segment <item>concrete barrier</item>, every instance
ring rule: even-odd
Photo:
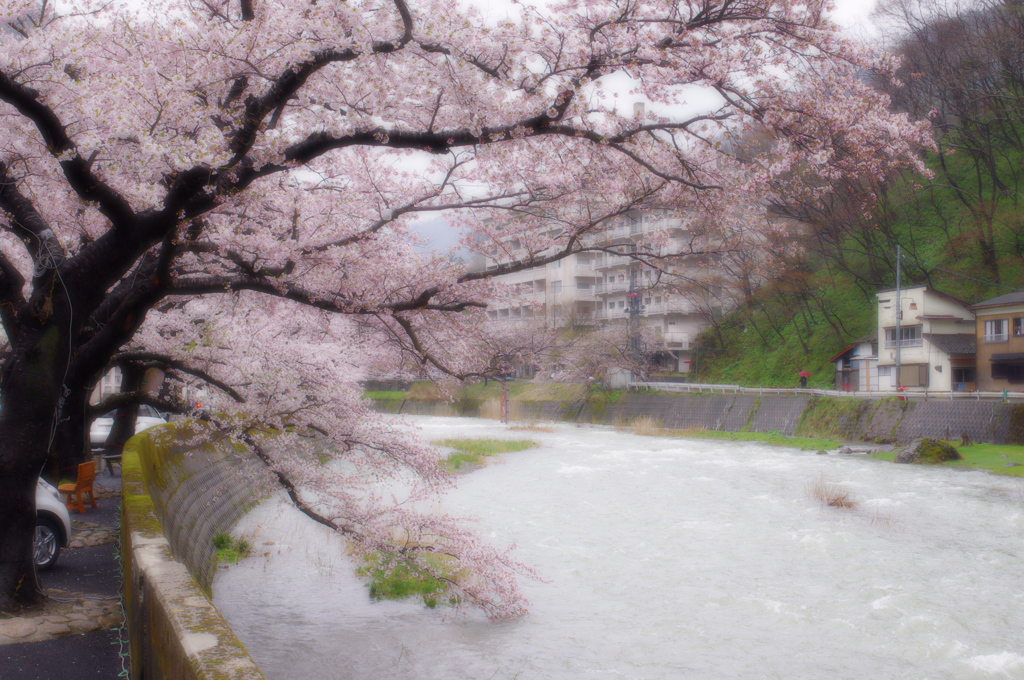
[[[221,531],[228,531],[246,509],[256,502],[258,491],[248,483],[240,455],[224,440],[189,449],[176,442],[202,437],[201,426],[185,421],[150,430],[129,440],[122,459],[122,560],[125,588],[124,599],[131,654],[131,677],[135,680],[266,680],[264,676],[215,606],[210,601],[208,595],[217,560],[212,536]]]
[[[777,431],[781,434],[879,442],[904,443],[924,436],[957,439],[966,433],[972,441],[1002,444],[1024,444],[1024,404],[980,400],[901,400],[895,397],[865,399],[842,396],[814,394],[809,390],[757,394],[754,390],[737,388],[728,390],[668,394],[644,391],[624,391],[594,395],[588,400],[571,402],[543,401],[512,402],[509,409],[513,420],[544,420],[629,426],[639,418],[647,418],[664,428],[765,432]],[[409,414],[479,416],[483,413],[476,402],[433,402],[407,400],[400,412]],[[378,403],[377,410],[396,412]]]

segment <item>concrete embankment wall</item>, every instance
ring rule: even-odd
[[[586,400],[574,402],[540,401],[510,403],[510,414],[513,420],[540,420],[629,425],[642,418],[649,418],[656,425],[667,428],[765,432],[775,431],[787,435],[836,438],[844,440],[904,443],[923,436],[958,439],[965,433],[975,442],[1024,444],[1024,406],[993,401],[902,401],[892,398],[873,400],[799,395],[677,394],[628,392],[613,394],[612,400],[598,394]],[[385,412],[430,415],[494,416],[493,404],[468,401],[450,403],[409,400],[377,403],[377,409]]]
[[[140,680],[264,680],[264,676],[207,595],[217,566],[213,535],[229,530],[246,509],[257,501],[257,487],[245,473],[249,463],[224,440],[189,449],[176,442],[196,438],[195,424],[175,423],[135,436],[124,449],[122,472],[122,560],[125,584],[125,606],[131,651],[131,677]]]

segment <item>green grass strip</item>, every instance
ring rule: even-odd
[[[357,573],[370,579],[370,596],[375,599],[403,599],[411,597],[421,597],[428,607],[433,608],[439,604],[446,605],[454,605],[458,603],[458,598],[452,594],[446,584],[425,568],[398,553],[372,553],[364,558],[364,566],[359,568]],[[453,580],[456,576],[447,563],[451,560],[442,555],[426,554],[420,557],[445,578]]]
[[[806,450],[825,450],[838,448],[842,442],[830,439],[786,436],[776,431],[764,433],[745,431],[735,432],[695,429],[687,429],[685,430],[665,430],[659,431],[658,436],[756,442],[772,446],[781,446]]]
[[[456,452],[449,455],[442,465],[450,471],[459,470],[463,464],[483,464],[485,458],[503,453],[521,451],[538,445],[533,440],[468,439],[444,439],[432,441],[434,445],[455,449]]]
[[[365,391],[362,396],[367,399],[382,401],[397,400],[402,400],[406,398],[407,393],[403,391],[385,391]]]
[[[1019,477],[1024,477],[1024,446],[1014,445],[974,444],[967,446],[958,446],[954,445],[962,456],[964,460],[943,462],[941,465],[963,469],[972,469],[983,470],[994,474]],[[895,457],[896,451],[889,451],[872,455],[877,459],[892,462]]]

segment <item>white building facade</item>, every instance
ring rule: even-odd
[[[492,318],[515,318],[542,317],[545,324],[556,327],[583,327],[609,324],[621,327],[625,338],[630,315],[630,294],[639,300],[638,322],[645,328],[654,345],[645,348],[657,356],[659,364],[665,372],[689,372],[691,344],[699,332],[708,326],[708,310],[702,310],[669,285],[670,277],[626,254],[638,250],[664,255],[684,249],[690,238],[681,220],[666,210],[637,210],[608,221],[603,232],[587,237],[583,245],[594,250],[577,253],[546,265],[495,277],[499,282],[521,286],[521,292],[511,304],[499,306],[489,311]],[[489,270],[517,259],[517,253],[507,251],[500,257],[486,258],[484,265]],[[673,264],[676,274],[682,266],[689,279],[699,279],[703,264]],[[652,236],[661,244],[651,245]]]
[[[901,289],[898,302],[895,289],[876,292],[878,301],[877,334],[878,341],[877,374],[877,389],[881,391],[895,390],[900,384],[910,390],[973,391],[975,382],[975,316],[967,304],[925,286],[914,286]],[[899,351],[900,375],[896,374],[897,347]],[[901,309],[900,329],[896,328],[897,312]]]

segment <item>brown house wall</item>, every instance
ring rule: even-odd
[[[977,336],[976,369],[977,390],[989,392],[1005,390],[1018,391],[1024,388],[1024,383],[1011,383],[1004,379],[992,379],[992,354],[1024,353],[1024,336],[1013,336],[1013,317],[1024,317],[1024,312],[1017,311],[1011,312],[993,310],[989,311],[977,310],[976,332]],[[1008,338],[1007,342],[984,342],[985,321],[1001,319],[1006,320]]]

